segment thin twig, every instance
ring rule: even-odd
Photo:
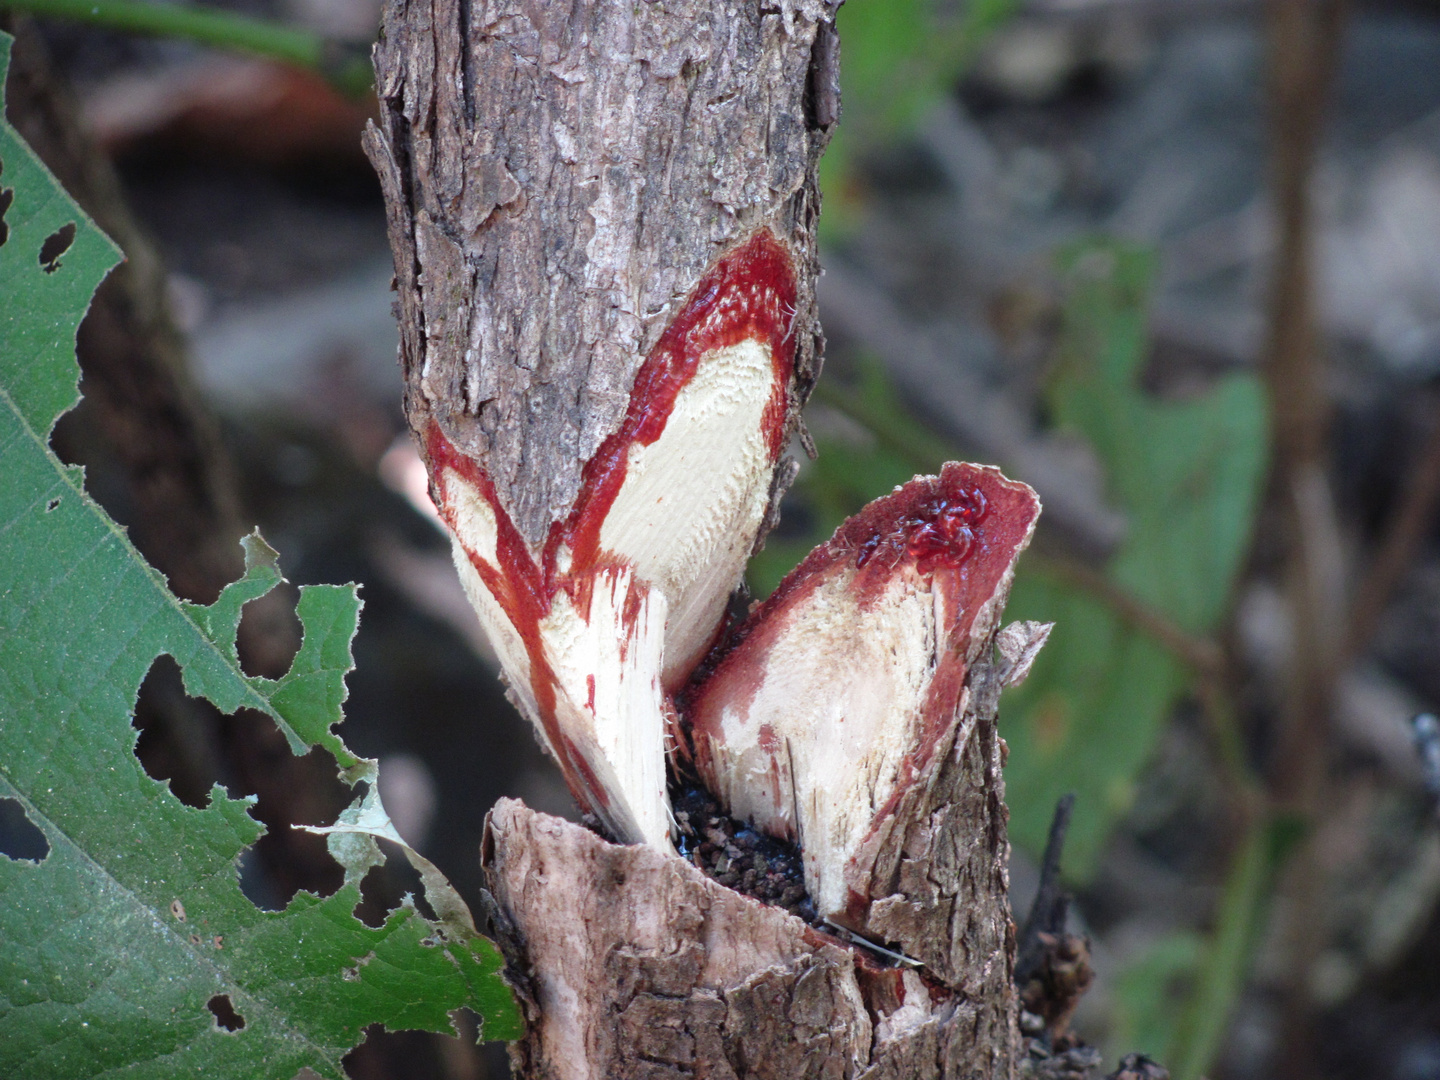
[[[1410,475],[1400,506],[1393,516],[1371,565],[1356,591],[1350,614],[1343,656],[1352,660],[1367,647],[1374,634],[1389,599],[1416,557],[1440,503],[1440,402],[1437,402],[1433,426],[1418,461]]]
[[[1310,202],[1310,180],[1338,50],[1341,22],[1339,0],[1271,0],[1269,25],[1274,198],[1278,224],[1278,244],[1269,308],[1269,335],[1264,366],[1271,411],[1274,484],[1283,515],[1286,571],[1295,631],[1294,668],[1276,748],[1275,796],[1299,809],[1313,799],[1326,743],[1326,724],[1336,677],[1341,586],[1333,552],[1339,551],[1339,531],[1329,499],[1325,455],[1329,413],[1324,370],[1317,350],[1312,274],[1313,218]]]
[[[870,951],[902,966],[919,969],[924,966],[923,962],[899,952],[894,951],[879,945],[839,924],[823,916],[820,921],[835,935],[852,944]]]
[[[1064,844],[1076,797],[1074,793],[1067,793],[1058,799],[1043,856],[1038,888],[1017,943],[1014,980],[1022,989],[1042,964],[1045,950],[1041,940],[1041,934],[1059,935],[1064,933],[1071,898],[1061,887],[1061,864]]]
[[[1215,746],[1229,798],[1229,807],[1240,831],[1265,810],[1265,790],[1251,762],[1237,716],[1230,684],[1223,671],[1213,678],[1196,679],[1195,690]]]
[[[1267,19],[1272,173],[1278,240],[1269,306],[1269,338],[1263,363],[1272,417],[1273,487],[1280,503],[1285,557],[1284,575],[1291,603],[1294,649],[1273,758],[1270,815],[1285,814],[1307,823],[1320,814],[1330,742],[1330,720],[1339,672],[1343,611],[1339,532],[1329,490],[1325,456],[1329,411],[1315,330],[1310,186],[1330,89],[1336,69],[1343,22],[1342,0],[1270,0]],[[1308,978],[1323,943],[1319,908],[1322,870],[1313,843],[1302,844],[1286,876],[1291,922],[1287,937],[1281,1045],[1276,1070],[1288,1080],[1308,1080],[1316,1074]]]

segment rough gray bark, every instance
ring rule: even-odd
[[[974,1009],[965,1064],[986,1077],[1006,1077],[1015,1053],[1016,1007],[1013,979],[1015,932],[1008,899],[1008,837],[1002,766],[1004,748],[996,730],[997,697],[1007,675],[1003,659],[1000,667],[985,664],[972,669],[965,706],[932,783],[916,786],[895,816],[896,827],[881,848],[872,877],[863,929],[870,938],[888,943],[924,964],[926,970]]]
[[[375,57],[382,124],[367,131],[366,146],[385,190],[400,302],[407,413],[417,432],[433,417],[453,444],[480,462],[525,540],[537,547],[547,527],[567,514],[578,493],[582,466],[622,421],[635,372],[682,300],[721,251],[767,224],[798,261],[796,382],[788,421],[793,426],[819,365],[814,227],[820,206],[814,171],[837,114],[832,0],[786,0],[773,6],[738,0],[549,4],[499,0],[391,0]]]
[[[815,311],[816,164],[838,112],[834,2],[691,0],[543,5],[493,0],[390,0],[376,61],[382,120],[367,133],[367,149],[382,178],[395,257],[407,415],[418,434],[433,424],[481,466],[532,551],[574,505],[586,461],[622,421],[635,373],[680,303],[720,254],[767,226],[797,259],[796,369],[786,421],[792,431],[818,370],[821,339]],[[1007,902],[1005,809],[994,711],[999,688],[1021,662],[1013,648],[992,665],[988,646],[972,667],[949,748],[878,849],[862,928],[925,965],[904,966],[720,885],[672,854],[610,844],[589,831],[505,801],[490,816],[483,854],[515,980],[528,1000],[530,1032],[513,1050],[518,1074],[526,1078],[813,1077],[1012,1078],[1017,1062],[1012,926]]]

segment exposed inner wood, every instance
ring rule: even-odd
[[[556,758],[579,804],[597,815],[616,839],[648,842],[669,849],[663,740],[669,727],[667,690],[683,684],[716,637],[728,602],[765,520],[785,439],[788,397],[794,381],[794,259],[767,227],[727,252],[698,282],[638,372],[623,422],[582,469],[582,489],[569,515],[551,525],[538,552],[521,537],[483,465],[455,446],[432,417],[422,433],[437,506],[451,533],[459,573],[520,705]],[[596,600],[612,593],[624,601],[608,606]]]
[[[1028,542],[1040,509],[1033,491],[990,468],[950,463],[939,477],[919,477],[865,508],[808,557],[740,629],[743,639],[694,693],[681,737],[692,743],[699,775],[734,815],[802,848],[806,881],[820,916],[851,925],[864,921],[873,867],[893,838],[893,817],[913,789],[924,789],[939,766],[941,744],[957,742],[953,729],[966,689],[967,668],[992,641],[1017,558]]]

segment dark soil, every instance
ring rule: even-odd
[[[804,885],[800,851],[792,845],[765,836],[726,815],[710,794],[698,786],[688,786],[671,792],[675,817],[680,830],[677,846],[681,855],[717,882],[817,925],[817,913]]]

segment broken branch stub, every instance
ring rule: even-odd
[[[1026,623],[1008,633],[1005,668],[991,662],[999,620],[1019,555],[1028,543],[1041,507],[1033,491],[990,468],[950,463],[938,477],[920,477],[871,504],[804,560],[740,629],[741,640],[694,693],[685,715],[696,771],[733,815],[801,848],[806,885],[820,917],[881,941],[894,943],[947,981],[966,979],[976,948],[987,943],[1003,955],[1011,931],[1006,903],[1003,786],[994,717],[999,688],[1022,675],[1049,626]]]
[[[1032,491],[987,468],[950,464],[939,477],[918,478],[845,523],[742,628],[743,639],[697,686],[681,723],[700,773],[735,813],[777,836],[801,841],[806,878],[821,912],[854,931],[835,934],[725,888],[682,859],[649,847],[609,845],[582,828],[505,801],[490,814],[481,860],[518,951],[533,1024],[513,1054],[520,1075],[575,1080],[669,1077],[989,1078],[1011,1080],[1017,1056],[1014,933],[1009,911],[1001,744],[994,721],[1000,688],[1023,677],[1050,627],[1028,622],[996,630],[1017,557],[1028,541],[1040,507]]]
[[[704,683],[687,713],[698,773],[733,815],[801,848],[807,886],[821,916],[847,924],[863,921],[877,851],[905,794],[932,771],[962,702],[968,668],[991,641],[1019,551],[1027,544],[1039,510],[1032,489],[1004,479],[998,470],[950,463],[939,477],[917,478],[847,521],[830,541],[813,551],[741,628],[742,639]]]
[[[994,724],[999,690],[1024,675],[1050,627],[1029,622],[996,628],[1017,558],[1030,537],[1040,508],[1032,490],[984,467],[949,464],[939,477],[921,477],[867,507],[813,553],[741,630],[741,640],[692,690],[692,704],[677,722],[698,770],[733,812],[777,837],[800,841],[807,884],[832,932],[736,893],[667,851],[606,843],[585,829],[504,801],[490,815],[481,858],[520,962],[532,1025],[513,1055],[521,1076],[577,1080],[668,1077],[1012,1078],[1017,1040],[1001,743]]]
[[[683,860],[648,847],[610,845],[582,827],[531,810],[507,798],[489,814],[482,856],[491,890],[512,924],[501,930],[524,956],[520,979],[530,1022],[526,1036],[510,1050],[516,1076],[552,1080],[924,1080],[1013,1080],[1017,1054],[1013,999],[954,991],[920,970],[889,967],[775,907],[766,906],[720,885]]]

